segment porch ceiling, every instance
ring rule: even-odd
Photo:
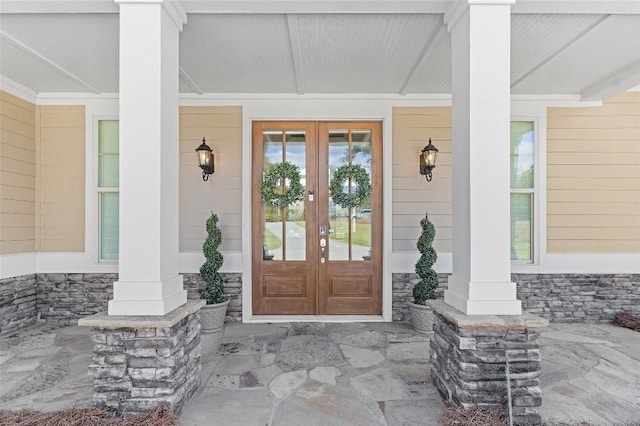
[[[295,13],[261,11],[254,4],[251,10],[220,11],[214,8],[224,2],[183,1],[189,15],[180,40],[180,92],[185,93],[369,94],[450,94],[450,39],[444,21],[446,1],[432,2],[417,11],[408,7],[406,2],[369,2],[369,9],[352,10],[348,13],[325,13],[321,10],[306,10],[299,6]],[[513,94],[558,94],[579,95],[584,99],[601,99],[640,84],[640,15],[624,3],[626,13],[604,13],[603,2],[581,2],[600,4],[596,9],[567,11],[566,2],[558,1],[556,8],[537,9],[525,0],[519,9],[514,6],[512,29],[511,83]],[[34,13],[36,7],[19,9],[14,2],[3,2],[0,17],[0,75],[40,93],[50,92],[118,93],[118,14],[114,3],[95,2],[92,9],[64,10],[71,13]],[[397,4],[396,10],[375,11],[371,7],[382,3]],[[56,5],[61,8],[69,2],[24,2]],[[333,1],[344,6],[358,3]]]

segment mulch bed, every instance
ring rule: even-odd
[[[634,330],[640,332],[640,317],[637,317],[627,312],[621,312],[615,315],[614,324]]]
[[[440,421],[443,426],[507,426],[509,422],[501,417],[500,409],[496,408],[492,409],[481,408],[477,408],[473,410],[467,411],[459,405],[450,403],[447,406],[441,417]]]
[[[120,417],[115,412],[103,409],[94,408],[82,409],[72,409],[55,412],[41,412],[30,410],[24,410],[13,412],[0,412],[0,426],[18,425],[23,426],[178,426],[178,417],[165,406],[161,405],[154,410],[142,415],[127,417]]]

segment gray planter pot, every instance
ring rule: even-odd
[[[433,311],[431,307],[427,305],[420,305],[409,302],[409,304],[412,320],[413,326],[416,331],[424,334],[433,334],[433,320],[434,316]]]
[[[227,307],[229,303],[229,299],[225,301],[217,304],[209,304],[202,307],[200,313],[201,333],[214,333],[219,331],[223,328],[226,315]]]

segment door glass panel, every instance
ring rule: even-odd
[[[351,213],[351,237],[350,241],[351,245],[352,260],[371,260],[371,196],[363,204],[353,209]],[[369,176],[369,183],[372,184],[371,179],[371,141],[372,135],[370,130],[352,130],[351,135],[351,163],[363,167],[367,172]],[[356,191],[356,183],[352,181],[352,192]]]
[[[285,236],[286,260],[305,260],[306,256],[306,233],[305,206],[304,199],[290,205],[285,209],[286,213],[286,220],[283,231]],[[305,131],[291,130],[285,132],[285,160],[298,168],[300,176],[300,183],[304,188],[306,185],[306,166]],[[290,183],[287,181],[287,188]]]
[[[329,260],[349,260],[349,210],[335,203],[329,194],[328,210],[329,224],[329,246],[328,255]],[[329,130],[329,137],[328,157],[329,179],[328,185],[337,169],[341,166],[349,163],[349,130]],[[344,181],[343,186],[343,192],[349,192],[349,183]]]
[[[264,231],[263,240],[263,261],[306,260],[306,235],[305,206],[304,199],[287,206],[280,206],[271,202],[263,202]],[[275,131],[263,131],[264,163],[265,175],[272,168],[285,161],[294,165],[298,168],[301,186],[305,187],[305,168],[306,154],[305,143],[306,139],[304,131],[291,130],[284,132],[279,130]],[[291,181],[287,178],[277,180],[274,190],[277,193],[283,193],[290,189]]]
[[[356,261],[371,260],[371,203],[370,196],[361,206],[350,208],[339,205],[330,197],[328,205],[329,209],[330,235],[329,260],[349,260]],[[359,165],[367,171],[371,184],[371,131],[365,130],[330,130],[329,135],[329,183],[339,167],[350,164]],[[347,179],[343,184],[343,192],[353,194],[357,189],[357,182],[353,179]]]

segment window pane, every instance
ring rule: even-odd
[[[523,194],[519,193],[511,193],[511,260],[532,261],[533,257],[532,252],[532,237],[533,223],[532,218],[533,194],[527,193]]]
[[[119,251],[119,194],[115,192],[102,192],[100,196],[100,258],[106,260],[114,260],[118,259]]]
[[[115,120],[100,120],[98,123],[98,187],[119,187],[119,121]]]
[[[510,149],[511,157],[511,188],[534,188],[534,183],[534,122],[525,122],[515,121],[511,123]]]

